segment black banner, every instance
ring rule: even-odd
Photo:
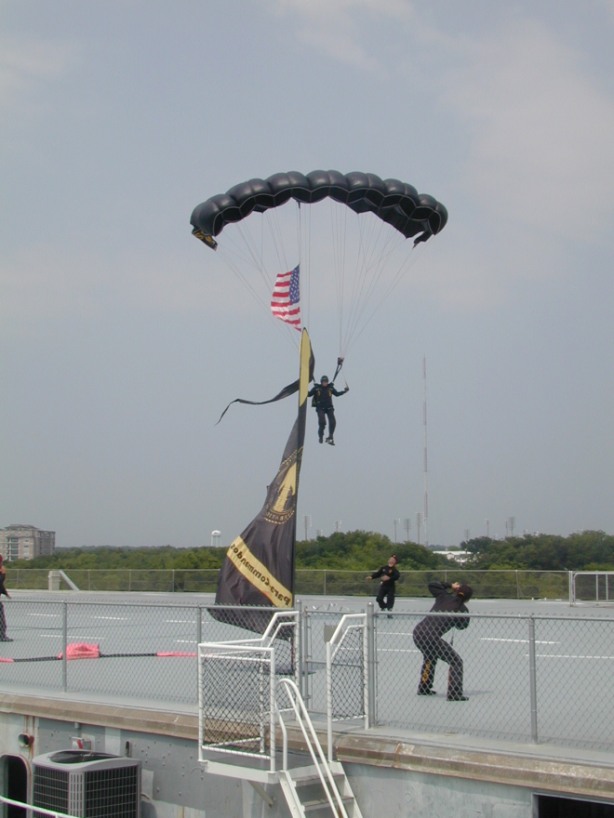
[[[277,474],[268,488],[265,502],[259,514],[230,545],[225,561],[220,571],[215,603],[221,605],[262,606],[291,609],[294,602],[294,557],[296,537],[296,515],[299,479],[305,432],[308,387],[313,375],[314,362],[308,333],[303,329],[300,352],[300,371],[298,383],[299,401],[298,415],[286,444]],[[265,631],[271,616],[270,612],[228,610],[219,612],[212,610],[212,614],[216,619],[261,633]]]

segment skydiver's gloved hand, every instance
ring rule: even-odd
[[[344,393],[347,393],[349,390],[349,386],[346,386],[344,390]]]

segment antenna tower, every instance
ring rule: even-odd
[[[423,387],[424,385],[423,414],[424,444],[424,459],[423,463],[424,471],[424,496],[423,517],[425,544],[428,548],[429,543],[428,530],[428,446],[427,423],[427,378],[426,357],[424,354],[423,361]]]

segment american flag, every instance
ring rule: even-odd
[[[278,274],[273,291],[271,302],[271,310],[274,316],[291,325],[300,331],[301,327],[300,300],[299,275],[299,264],[292,271]]]

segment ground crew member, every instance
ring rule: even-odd
[[[385,610],[392,611],[395,600],[395,584],[399,579],[400,575],[397,566],[398,560],[396,555],[391,555],[386,565],[381,567],[376,571],[367,576],[366,579],[381,579],[376,599],[379,606],[380,610]]]
[[[468,701],[467,697],[463,695],[463,660],[448,641],[442,638],[443,634],[454,628],[459,629],[467,629],[470,620],[468,616],[428,616],[418,623],[413,632],[414,642],[423,655],[423,660],[418,691],[418,695],[434,695],[433,684],[437,660],[441,659],[449,664],[449,672],[447,696],[448,701]],[[429,583],[428,587],[435,600],[430,612],[469,613],[465,603],[469,601],[473,592],[470,586],[455,582],[451,584],[436,580]]]

